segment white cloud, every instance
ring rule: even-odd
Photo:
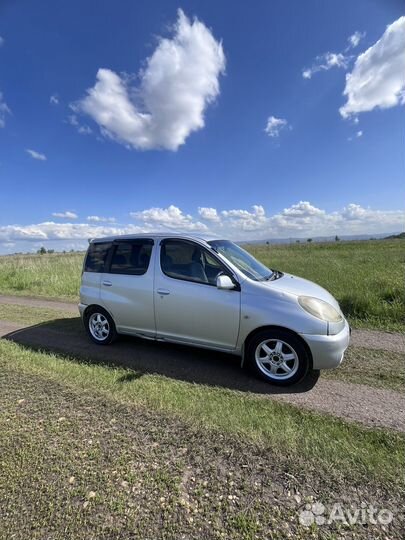
[[[26,151],[33,159],[41,161],[46,161],[47,159],[47,157],[43,154],[31,149],[26,149]]]
[[[243,231],[257,231],[265,228],[268,220],[265,213],[263,206],[259,205],[253,205],[251,213],[247,210],[238,209],[221,211],[221,214],[228,224],[233,228],[240,229]]]
[[[95,222],[93,223],[102,222],[109,223],[113,223],[117,220],[113,217],[105,217],[94,215],[90,215],[92,216],[87,216],[86,220],[90,222]]]
[[[347,59],[343,54],[339,53],[326,53],[325,57],[326,63],[326,69],[329,69],[333,67],[341,67],[346,68],[347,66]]]
[[[185,214],[178,207],[171,205],[166,208],[159,208],[155,207],[145,210],[137,212],[131,212],[129,216],[145,224],[148,228],[167,229],[175,229],[183,231],[203,231],[207,230],[207,226],[203,223],[194,221],[191,215]]]
[[[183,144],[191,133],[204,127],[204,113],[207,105],[215,100],[219,93],[219,76],[225,71],[225,58],[221,42],[216,41],[209,29],[197,19],[190,21],[180,9],[172,38],[160,38],[157,47],[151,56],[147,59],[145,68],[139,72],[139,84],[137,88],[130,85],[130,77],[121,76],[109,69],[102,68],[98,70],[96,84],[87,91],[87,96],[74,105],[75,109],[90,116],[100,127],[103,135],[137,149],[166,149],[175,151]]]
[[[361,232],[368,229],[371,233],[378,232],[384,232],[387,230],[404,230],[405,216],[405,212],[401,210],[393,210],[389,211],[375,210],[369,208],[365,208],[358,204],[350,203],[337,215],[337,222],[342,226],[343,230],[347,230],[357,232]]]
[[[2,92],[0,92],[0,128],[4,128],[6,123],[6,116],[7,114],[11,114],[11,111],[5,101],[4,101]]]
[[[283,237],[293,235],[299,236],[303,234],[320,235],[322,229],[325,230],[329,226],[330,218],[325,211],[314,206],[309,201],[301,201],[283,210],[283,211],[270,217],[268,223],[269,228],[275,236]]]
[[[198,207],[198,212],[201,218],[207,221],[214,222],[219,222],[220,218],[216,209],[211,207]]]
[[[302,72],[303,78],[307,79],[311,79],[314,74],[321,71],[327,71],[335,67],[346,69],[351,58],[342,53],[337,53],[327,52],[327,53],[317,56],[315,61],[311,68],[305,68]]]
[[[51,221],[37,224],[25,225],[16,225],[0,226],[0,243],[15,241],[36,241],[59,240],[86,240],[89,238],[103,236],[123,234],[128,234],[142,232],[143,228],[132,225],[128,225],[124,227],[118,227],[94,225],[83,223],[71,224],[73,223],[56,223]]]
[[[137,223],[122,225],[83,223],[56,223],[52,221],[37,224],[0,226],[0,248],[2,252],[11,250],[16,251],[36,249],[43,244],[60,249],[80,248],[85,249],[87,238],[124,234],[146,233],[156,231],[179,231],[199,233],[205,233],[235,240],[265,240],[271,238],[277,238],[327,236],[350,234],[374,234],[404,230],[405,214],[404,210],[374,210],[351,202],[341,210],[329,212],[315,206],[307,201],[301,201],[275,214],[267,214],[262,205],[254,205],[251,210],[233,209],[219,211],[215,209],[218,220],[209,222],[209,227],[195,220],[193,216],[182,212],[178,207],[172,205],[167,208],[152,208],[130,214]],[[7,245],[11,243],[16,246]]]
[[[75,127],[79,126],[79,122],[76,114],[72,114],[67,116],[67,123]]]
[[[279,137],[281,131],[286,128],[288,127],[288,123],[286,119],[274,117],[275,116],[272,116],[268,117],[267,123],[264,131],[268,134],[268,136],[275,138],[275,137]]]
[[[51,105],[58,105],[59,103],[59,99],[57,95],[55,94],[53,95],[51,95],[49,101]]]
[[[78,128],[78,133],[87,135],[92,133],[92,129],[87,125],[80,125]]]
[[[302,237],[309,236],[323,236],[339,234],[374,234],[399,230],[404,230],[405,218],[405,212],[402,210],[382,211],[365,208],[355,204],[350,204],[342,210],[328,213],[305,200],[284,209],[282,212],[271,215],[267,215],[262,205],[253,206],[253,211],[241,210],[226,210],[221,212],[221,223],[212,228],[212,232],[220,232],[222,236],[240,240],[247,239],[285,238],[292,236]]]
[[[341,115],[345,118],[377,108],[384,109],[405,103],[405,16],[402,16],[386,28],[385,32],[379,40],[356,59],[352,72],[346,75],[346,83],[344,94],[347,99],[345,105],[340,108]]]
[[[87,135],[92,133],[93,131],[89,126],[85,124],[81,124],[78,119],[77,114],[71,114],[66,117],[66,122],[76,128],[77,132],[81,134]],[[76,113],[76,108],[75,106],[71,106],[71,107]]]
[[[342,217],[349,220],[359,219],[363,219],[366,215],[367,214],[367,210],[359,205],[351,203],[346,207],[343,209],[342,213]]]
[[[324,215],[325,213],[324,211],[312,205],[307,201],[300,201],[299,203],[295,204],[290,207],[283,210],[283,215],[302,218],[310,216],[315,216]]]
[[[352,141],[355,138],[359,138],[363,136],[363,132],[362,130],[358,130],[355,134],[356,135],[348,137],[348,141]]]
[[[342,210],[328,213],[307,203],[299,203],[270,218],[270,226],[274,236],[284,237],[289,236],[319,236],[341,234],[376,234],[404,229],[405,212],[401,210],[383,211],[368,209],[356,204],[350,204]],[[308,205],[307,210],[297,215],[291,214],[291,209],[297,206]]]
[[[349,44],[348,45],[347,50],[357,47],[362,39],[364,38],[365,34],[365,32],[356,31],[350,36],[349,36],[348,40]]]
[[[52,213],[52,216],[55,217],[65,219],[77,219],[78,217],[78,215],[74,212],[70,211],[66,211],[64,212],[56,212]]]
[[[346,70],[354,57],[346,53],[357,46],[366,34],[359,31],[357,31],[348,37],[348,45],[344,51],[336,53],[334,52],[328,52],[318,55],[310,68],[304,68],[302,71],[303,78],[307,79],[311,79],[314,74],[323,71],[327,71],[333,68],[341,68]]]

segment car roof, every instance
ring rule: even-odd
[[[179,233],[164,232],[166,233],[159,232],[159,233],[148,232],[150,233],[142,233],[123,235],[117,235],[104,237],[100,237],[89,239],[89,243],[110,242],[118,240],[126,240],[150,238],[157,239],[171,238],[175,238],[193,240],[201,241],[207,243],[212,240],[218,239],[219,238],[212,235],[189,234]]]

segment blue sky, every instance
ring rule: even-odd
[[[2,2],[0,12],[0,253],[36,249],[42,243],[59,249],[84,246],[89,236],[154,229],[201,231],[242,239],[400,231],[404,229],[404,162],[405,20],[401,1],[262,1],[253,4],[208,1],[180,2],[94,1],[59,3],[44,0],[40,4],[26,1]]]

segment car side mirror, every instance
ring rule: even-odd
[[[216,285],[218,289],[225,290],[230,290],[235,289],[235,285],[229,276],[225,275],[221,275],[217,277]]]

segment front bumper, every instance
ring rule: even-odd
[[[349,344],[350,338],[350,329],[349,324],[345,320],[345,326],[338,334],[332,335],[320,335],[300,334],[301,336],[306,342],[311,350],[313,362],[313,369],[330,369],[338,367],[343,359],[344,353]]]

